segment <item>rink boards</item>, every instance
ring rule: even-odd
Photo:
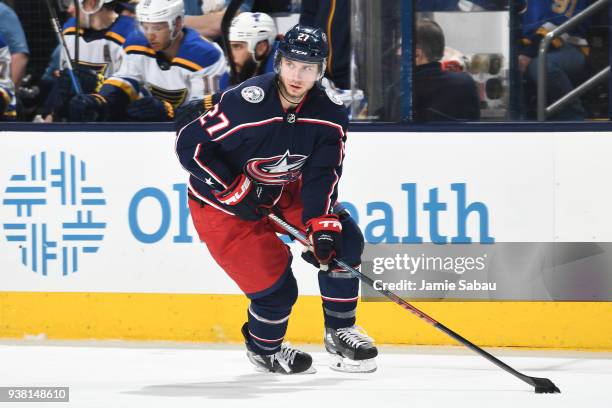
[[[91,132],[83,133],[1,132],[0,230],[0,338],[42,334],[54,338],[108,338],[198,341],[240,341],[238,328],[245,317],[245,300],[199,242],[190,221],[184,194],[187,179],[174,154],[174,135],[169,132]],[[351,132],[347,143],[344,175],[340,185],[340,197],[359,222],[368,242],[416,243],[444,239],[454,243],[539,242],[612,242],[612,219],[609,215],[612,138],[610,133],[395,133]],[[429,302],[418,304],[431,315],[482,345],[612,349],[612,302]],[[449,340],[392,303],[361,302],[358,321],[381,343],[450,344]],[[290,340],[319,342],[322,320],[315,271],[300,261],[293,262],[302,295],[290,323]],[[291,243],[296,256],[300,248]]]

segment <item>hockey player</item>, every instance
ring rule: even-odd
[[[222,91],[231,85],[235,85],[251,77],[265,73],[274,72],[273,57],[278,46],[276,24],[270,16],[264,13],[243,12],[234,18],[229,29],[229,38],[231,50],[230,56],[235,64],[237,74],[237,78],[231,78],[228,72],[222,77],[220,87]]]
[[[16,101],[14,93],[14,86],[10,76],[11,70],[11,56],[8,45],[5,41],[2,33],[0,31],[0,121],[14,121],[16,118]]]
[[[254,76],[274,71],[274,56],[278,47],[278,34],[275,22],[268,14],[260,13],[242,12],[232,20],[229,31],[229,38],[231,50],[228,58],[232,58],[237,72],[233,78],[228,68],[221,78],[220,83],[220,90],[224,90]],[[183,116],[187,117],[196,116],[211,108],[213,103],[213,94],[203,95],[202,101],[195,101],[178,112],[177,117]],[[178,122],[183,122],[179,118]]]
[[[312,371],[312,356],[283,343],[291,310],[297,298],[297,285],[291,269],[291,251],[275,234],[280,231],[264,216],[268,210],[274,211],[289,222],[305,231],[312,244],[313,252],[304,253],[305,259],[320,268],[318,276],[325,323],[324,345],[332,357],[331,368],[342,371],[369,372],[376,370],[377,349],[370,338],[355,325],[359,281],[335,266],[333,260],[337,257],[358,268],[363,247],[363,237],[357,225],[337,201],[339,180],[341,176],[348,119],[342,104],[331,91],[325,91],[319,83],[324,73],[328,48],[323,30],[297,25],[287,33],[274,58],[275,72],[252,78],[223,93],[213,108],[178,131],[176,149],[181,164],[189,173],[189,206],[196,230],[215,260],[249,298],[248,321],[242,328],[250,361],[260,370],[288,374]]]
[[[106,80],[97,94],[76,96],[71,103],[71,118],[81,121],[110,120],[153,121],[168,121],[174,119],[174,110],[194,99],[201,98],[203,94],[217,91],[220,78],[226,67],[224,55],[219,46],[202,38],[196,31],[183,26],[184,8],[182,0],[147,0],[139,3],[136,8],[137,19],[141,29],[132,34],[125,42],[125,59],[120,71],[112,77]]]
[[[74,65],[74,69],[77,70],[82,92],[87,93],[93,93],[98,89],[103,80],[115,74],[121,66],[123,55],[122,47],[127,37],[135,30],[136,26],[133,19],[126,16],[118,15],[115,11],[116,2],[112,0],[78,0],[80,7],[80,18],[81,30],[79,37],[79,58],[78,65]],[[54,121],[60,121],[67,118],[70,99],[76,94],[66,68],[68,58],[75,59],[76,22],[75,18],[70,18],[63,27],[63,33],[70,56],[62,49],[60,64],[61,73],[56,85],[54,92],[56,102],[54,108]]]

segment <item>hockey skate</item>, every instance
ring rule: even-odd
[[[377,349],[374,345],[373,339],[368,336],[363,329],[357,326],[352,326],[347,328],[333,329],[326,326],[325,331],[324,343],[326,349],[330,354],[330,359],[329,367],[334,370],[343,372],[360,373],[368,373],[376,371],[377,368],[375,358],[378,353]]]
[[[308,354],[290,346],[290,343],[283,343],[280,350],[274,354],[270,355],[265,355],[254,352],[252,346],[248,343],[249,335],[246,322],[242,328],[242,333],[245,339],[245,343],[247,348],[247,356],[257,371],[285,374],[311,374],[317,372],[312,365],[312,357]]]

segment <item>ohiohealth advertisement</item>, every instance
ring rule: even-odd
[[[389,289],[406,298],[429,300],[610,300],[612,281],[609,271],[612,264],[612,219],[609,215],[610,190],[607,186],[612,167],[606,153],[612,150],[612,141],[600,134],[426,133],[383,133],[351,132],[348,136],[343,176],[340,183],[340,199],[358,222],[366,240],[361,271],[375,280],[375,287]],[[186,191],[187,173],[181,168],[174,153],[174,135],[170,132],[130,133],[64,133],[4,132],[0,140],[4,158],[0,165],[0,262],[3,276],[0,291],[187,293],[241,293],[214,261],[195,233],[188,211]],[[293,268],[303,294],[319,294],[313,268],[300,259],[300,245],[283,238],[294,250]],[[361,288],[364,300],[382,300],[381,296],[370,287]]]

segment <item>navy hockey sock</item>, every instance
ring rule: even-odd
[[[262,297],[256,299],[252,299],[248,311],[248,324],[249,344],[254,352],[261,354],[270,355],[279,351],[285,335],[288,325],[289,316],[293,305],[297,299],[297,284],[292,273],[289,271],[289,275],[285,278],[285,282],[275,291]]]
[[[325,326],[335,329],[349,327],[355,324],[359,285],[359,280],[353,277],[348,273],[336,268],[326,272],[319,271],[318,276],[325,322]]]

